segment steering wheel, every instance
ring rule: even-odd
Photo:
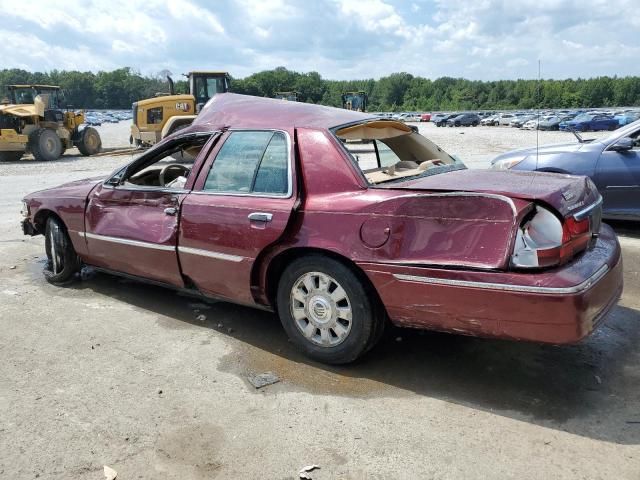
[[[170,170],[179,170],[181,175],[186,174],[191,170],[183,165],[179,164],[169,164],[163,167],[159,173],[159,180],[160,186],[165,186],[165,179],[166,173]]]

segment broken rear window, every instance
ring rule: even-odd
[[[410,177],[426,176],[466,168],[463,162],[451,156],[435,144],[418,133],[416,129],[401,122],[386,120],[372,120],[366,122],[337,129],[334,133],[341,141],[370,184],[375,184],[406,179]]]

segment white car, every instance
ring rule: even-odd
[[[499,115],[491,115],[481,120],[481,125],[486,126],[492,126],[496,125],[499,119]]]
[[[513,114],[505,113],[506,114],[501,114],[498,120],[498,125],[501,126],[510,126],[511,121],[517,117]]]

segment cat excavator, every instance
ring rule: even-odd
[[[174,83],[171,77],[167,77],[170,89],[170,93],[158,94],[152,98],[141,100],[132,104],[133,116],[131,130],[130,143],[135,146],[148,147],[153,145],[172,133],[191,124],[207,101],[216,94],[228,92],[230,85],[230,77],[227,72],[215,71],[191,71],[187,75],[190,94],[176,94]]]

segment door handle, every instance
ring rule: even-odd
[[[167,215],[171,216],[175,216],[177,213],[177,208],[173,207],[169,207],[164,209],[164,213]]]
[[[269,222],[271,221],[273,216],[271,213],[257,212],[253,212],[248,215],[248,218],[250,221]]]

